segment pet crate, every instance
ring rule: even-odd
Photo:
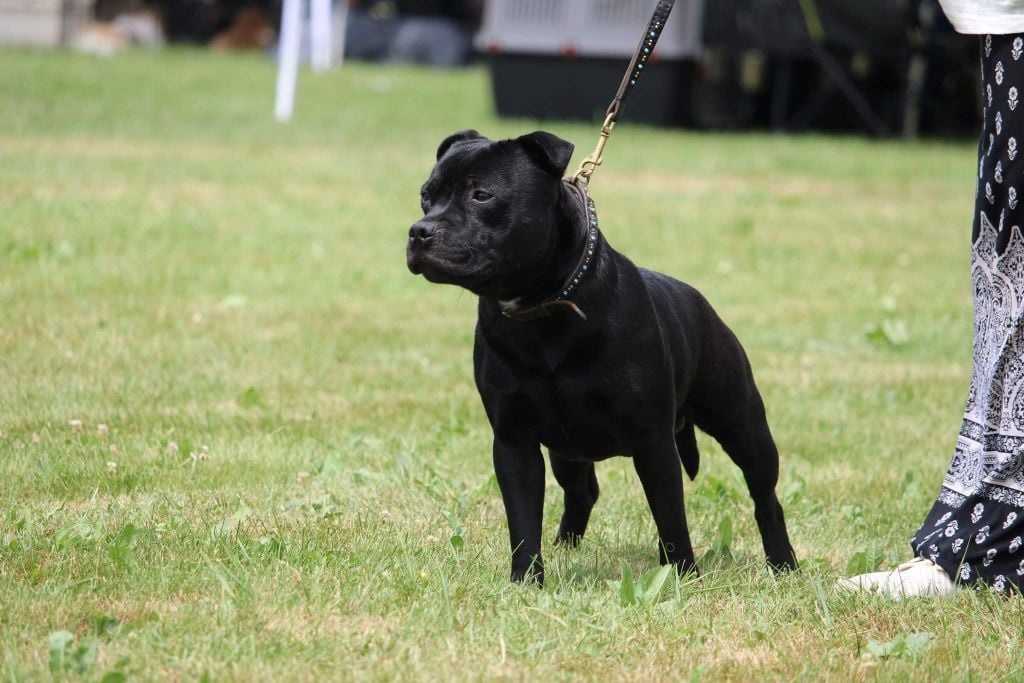
[[[477,48],[486,54],[497,112],[503,116],[601,120],[656,5],[656,0],[490,0],[486,3],[482,25],[476,37]],[[703,0],[677,0],[641,84],[633,91],[625,110],[625,119],[664,124],[683,124],[690,119],[689,95],[694,66],[702,51]]]
[[[13,44],[55,47],[67,43],[70,37],[88,17],[91,0],[0,0],[0,44]]]

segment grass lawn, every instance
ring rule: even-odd
[[[776,579],[767,573],[741,474],[715,444],[702,436],[701,475],[686,485],[688,515],[704,577],[666,583],[624,606],[618,585],[624,570],[649,579],[657,564],[654,526],[630,462],[618,458],[597,466],[603,492],[580,550],[546,548],[547,588],[509,585],[506,523],[491,469],[489,428],[471,379],[474,296],[415,278],[404,267],[404,241],[438,142],[451,131],[472,126],[493,137],[516,136],[542,124],[494,117],[485,71],[440,72],[351,66],[320,76],[301,74],[296,120],[281,126],[270,119],[274,70],[265,60],[182,51],[128,55],[108,61],[57,53],[0,50],[0,667],[5,679],[87,678],[255,680],[515,679],[676,680],[1019,680],[1024,678],[1024,602],[981,592],[900,603],[834,593],[832,584],[848,568],[874,568],[910,558],[908,539],[934,499],[956,439],[971,369],[969,238],[976,166],[973,142],[904,144],[818,136],[716,135],[621,125],[592,188],[609,241],[639,263],[676,275],[703,290],[748,349],[782,456],[781,497],[803,571]],[[590,151],[597,126],[553,123],[546,127]],[[554,536],[561,493],[549,475],[545,538]]]

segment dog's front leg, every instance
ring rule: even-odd
[[[681,463],[673,437],[670,432],[666,439],[655,440],[637,449],[633,457],[633,462],[646,496],[659,533],[660,541],[659,556],[662,564],[672,563],[680,573],[697,571],[685,516]]]
[[[539,444],[525,446],[508,444],[495,437],[493,449],[493,460],[496,477],[501,491],[506,512],[512,555],[511,580],[519,582],[532,580],[543,586],[544,574],[541,552],[541,539],[545,478],[545,467]]]

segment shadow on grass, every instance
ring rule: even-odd
[[[649,544],[631,541],[620,543],[584,540],[579,548],[556,547],[547,554],[545,567],[549,587],[559,586],[579,588],[601,584],[608,580],[616,581],[622,578],[624,566],[628,566],[634,575],[638,576],[656,569],[660,566],[657,550]],[[697,580],[706,585],[711,578],[714,585],[724,582],[729,583],[738,579],[744,581],[753,579],[757,574],[768,571],[765,559],[762,555],[739,555],[712,551],[697,552],[698,575],[688,575],[688,580]]]

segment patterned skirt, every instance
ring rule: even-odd
[[[1024,37],[1009,35],[984,37],[982,45],[983,119],[972,242],[972,276],[974,307],[973,370],[964,418],[953,457],[934,506],[911,541],[916,555],[933,560],[961,584],[985,583],[1000,591],[1024,588],[1024,234],[1024,193],[1024,149],[1024,58]]]

